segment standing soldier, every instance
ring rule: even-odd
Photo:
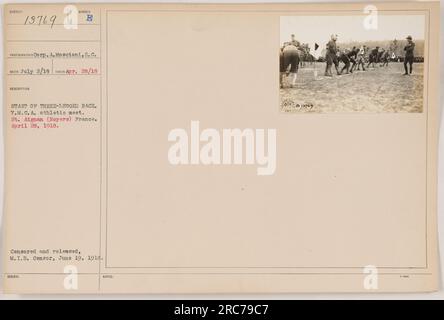
[[[404,63],[404,67],[405,71],[404,75],[408,75],[412,73],[412,67],[414,60],[414,52],[415,44],[412,40],[412,38],[410,35],[406,38],[407,40],[407,44],[404,48],[405,54]],[[407,64],[409,64],[409,71],[408,73]]]
[[[337,39],[337,35],[331,35],[331,40],[327,43],[326,62],[325,76],[333,77],[331,70],[332,64],[333,66],[334,63],[337,74],[340,75],[340,73],[338,69],[339,63],[337,56],[337,47],[336,43]]]
[[[294,87],[296,83],[298,69],[299,67],[299,61],[300,61],[298,48],[290,42],[285,44],[282,50],[281,62],[282,62],[280,67],[281,75],[281,88],[283,85],[283,76],[284,72],[287,76],[292,74],[292,80],[291,87]]]

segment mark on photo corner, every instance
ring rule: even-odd
[[[309,112],[315,112],[316,110],[315,106],[311,103],[307,103],[297,102],[291,99],[287,98],[282,100],[281,107],[281,111],[287,113],[302,111]]]

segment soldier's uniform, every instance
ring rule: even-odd
[[[377,56],[376,62],[378,63],[382,62],[382,57],[384,53],[383,49],[380,51],[378,51]]]
[[[368,68],[372,63],[374,68],[374,65],[377,61],[378,57],[379,47],[375,47],[377,48],[372,49],[369,55],[369,61],[367,67]]]
[[[388,51],[383,51],[383,54],[381,56],[381,66],[388,66],[389,60],[390,55]]]
[[[298,70],[300,58],[299,57],[299,52],[297,47],[292,44],[288,44],[290,45],[285,46],[283,50],[283,56],[284,68],[286,71],[290,65],[290,69],[289,72],[292,73],[296,73]]]
[[[364,46],[360,48],[357,54],[357,68],[358,72],[360,69],[361,64],[362,66],[362,70],[365,71],[365,65],[364,61],[366,52],[366,47]]]
[[[349,52],[346,54],[349,59],[350,63],[352,64],[350,70],[351,73],[353,73],[353,71],[357,63],[358,58],[358,54],[360,50],[358,48],[354,47],[353,48],[350,52]],[[348,70],[347,71],[348,73]]]
[[[341,75],[344,71],[345,69],[349,74],[350,62],[350,58],[348,54],[348,53],[341,52],[339,55],[339,61],[342,61],[344,63],[344,67],[341,69],[340,73]]]
[[[409,36],[406,38],[410,41],[408,43],[404,48],[405,54],[404,63],[405,75],[411,74],[412,72],[412,67],[414,60],[414,53],[415,43],[411,41],[413,37]],[[409,73],[408,71],[407,66],[409,63]]]
[[[332,76],[331,68],[334,63],[338,76],[340,73],[338,69],[339,63],[337,55],[337,48],[336,41],[332,39],[327,44],[326,61],[326,65],[325,76]]]
[[[293,77],[291,86],[293,87],[295,85],[297,77],[297,73],[299,66],[300,61],[298,48],[291,43],[284,44],[283,50],[280,50],[280,87],[283,88],[283,77],[285,73],[291,73]]]

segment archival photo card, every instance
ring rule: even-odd
[[[430,292],[438,289],[437,190],[439,98],[439,2],[391,2],[382,1],[373,6],[362,3],[165,4],[93,3],[11,4],[4,6],[4,114],[5,174],[2,286],[7,293],[216,294],[323,292]]]

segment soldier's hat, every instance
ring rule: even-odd
[[[412,36],[409,35],[409,37],[408,35],[406,39],[411,40],[412,40]]]

